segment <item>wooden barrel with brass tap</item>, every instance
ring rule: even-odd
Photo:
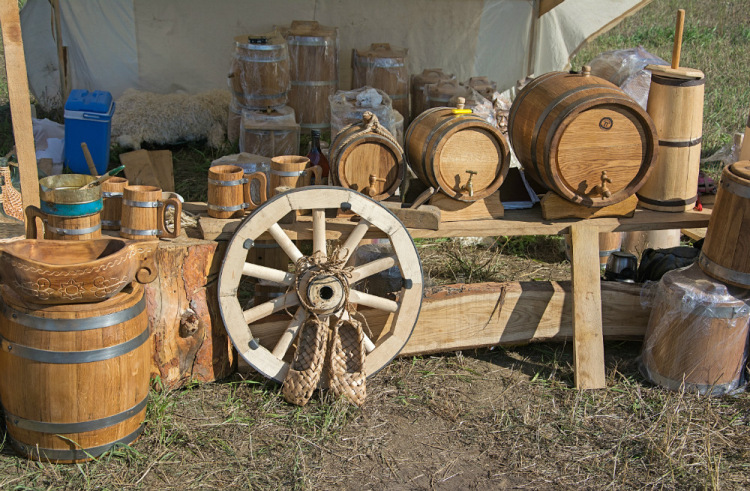
[[[118,444],[129,444],[142,433],[148,397],[152,346],[143,287],[134,283],[112,297],[101,302],[70,305],[35,305],[22,300],[10,287],[2,287],[3,310],[0,314],[0,333],[2,337],[0,355],[0,396],[3,406],[8,438],[18,453],[31,459],[61,463],[86,461],[97,457]]]
[[[650,172],[657,153],[657,132],[651,117],[634,100],[613,84],[603,79],[590,75],[590,68],[585,66],[581,73],[551,72],[532,80],[519,93],[510,110],[508,128],[512,146],[527,175],[569,201],[589,207],[603,207],[623,201],[640,189]]]
[[[419,179],[427,186],[431,186],[454,199],[467,202],[480,200],[492,194],[500,187],[506,176],[510,165],[509,146],[499,130],[480,118],[471,114],[471,111],[463,108],[463,100],[459,99],[459,103],[456,108],[444,107],[427,110],[421,114],[409,125],[405,137],[405,152],[409,163]]]
[[[361,124],[353,124],[345,128],[333,138],[330,153],[330,174],[333,184],[359,191],[377,200],[383,200],[393,195],[400,185],[405,173],[405,158],[403,150],[390,132],[377,123],[377,117],[366,111]]]

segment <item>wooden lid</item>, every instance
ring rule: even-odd
[[[408,49],[390,45],[389,43],[373,43],[369,48],[362,50],[355,50],[357,57],[380,58],[405,58],[407,55]]]
[[[320,25],[317,21],[306,21],[294,20],[286,32],[286,36],[313,37],[324,37],[335,38],[338,30],[334,27]]]
[[[691,80],[692,79],[701,79],[705,77],[704,73],[701,71],[696,69],[684,67],[674,68],[664,65],[660,65],[648,64],[645,68],[653,73],[661,76],[675,78]]]
[[[235,45],[240,48],[259,50],[267,50],[278,49],[287,44],[284,38],[277,30],[265,33],[257,34],[247,34],[235,37],[234,36]]]
[[[432,68],[428,69],[424,69],[420,74],[413,75],[413,84],[421,85],[430,84],[434,84],[439,82],[443,80],[451,80],[455,79],[455,75],[451,74],[445,73],[442,68]]]
[[[730,171],[737,176],[746,179],[750,180],[750,161],[746,160],[744,161],[739,161],[735,163],[730,166]]]

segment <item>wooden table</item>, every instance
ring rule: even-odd
[[[627,232],[707,227],[711,210],[676,213],[663,213],[638,209],[632,218],[596,218],[584,220],[569,220],[546,221],[542,219],[541,210],[539,206],[526,210],[507,210],[503,219],[441,223],[440,230],[409,229],[412,238],[476,237],[497,236],[546,235],[570,233],[572,237],[572,256],[574,356],[575,385],[580,389],[593,389],[605,387],[605,382],[599,252],[598,247],[598,234],[604,232]],[[240,220],[218,220],[202,215],[200,224],[205,239],[222,241],[230,239]],[[283,226],[290,238],[304,240],[312,238],[312,223],[308,217],[300,217],[296,223]],[[339,219],[332,219],[326,229],[328,239],[337,239],[352,227],[354,223]],[[201,207],[198,203],[186,207],[194,212],[201,212]],[[369,233],[364,238],[377,238],[382,235]]]

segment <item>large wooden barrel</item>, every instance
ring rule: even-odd
[[[37,305],[24,302],[9,287],[2,287],[3,308],[0,317],[0,333],[2,337],[0,355],[0,392],[9,440],[18,453],[31,459],[56,462],[78,462],[97,457],[117,444],[129,444],[140,435],[146,411],[152,350],[143,288],[135,283],[104,302],[72,305]]]
[[[695,79],[680,79],[652,73],[647,110],[654,122],[658,136],[658,155],[654,162],[651,173],[637,193],[640,207],[658,211],[673,212],[682,212],[692,209],[696,204],[699,174],[702,134],[704,90],[705,78]]]
[[[301,129],[308,132],[313,129],[328,130],[330,126],[330,111],[329,98],[338,90],[338,49],[337,28],[322,26],[316,21],[293,21],[284,34],[289,50],[291,70],[291,89],[289,95],[289,106],[294,109]]]
[[[509,114],[509,136],[516,155],[523,166],[527,176],[572,202],[592,207],[603,207],[622,201],[638,191],[648,176],[657,153],[655,127],[649,115],[631,98],[610,82],[590,75],[590,71],[585,70],[581,73],[551,72],[530,81],[516,97]]]
[[[374,116],[367,112],[362,123],[350,125],[333,138],[330,153],[330,175],[333,184],[359,191],[377,200],[382,200],[394,195],[404,177],[405,169],[405,158],[404,153],[394,136],[382,127],[382,134],[366,128]]]
[[[750,191],[750,161],[741,161],[724,168],[715,202],[698,263],[704,272],[723,282],[744,288],[750,288],[750,254],[747,249],[750,242]]]
[[[749,300],[748,291],[729,287],[705,274],[694,264],[686,269],[670,271],[664,275],[658,286],[643,344],[641,370],[646,378],[659,385],[672,390],[680,390],[683,382],[687,391],[715,395],[721,395],[737,388],[743,379],[748,339],[748,323],[750,319],[750,307],[745,303]]]
[[[296,123],[294,109],[288,106],[283,106],[273,110],[263,111],[248,109],[243,109],[240,128],[239,149],[243,152],[270,158],[282,155],[295,155],[299,153],[300,141],[300,125]]]
[[[425,86],[439,83],[445,80],[455,80],[455,75],[446,73],[440,68],[431,68],[429,69],[424,69],[420,74],[412,75],[410,84],[411,98],[411,116],[416,117],[424,111],[430,108]],[[444,106],[447,104],[440,104]]]
[[[392,46],[387,43],[373,43],[369,48],[361,50],[354,49],[352,56],[352,66],[353,72],[352,87],[357,88],[367,86],[373,87],[381,90],[388,94],[392,101],[393,108],[401,113],[406,121],[410,121],[409,86],[409,76],[406,61],[408,49]]]
[[[234,37],[235,47],[228,77],[229,88],[239,103],[246,107],[258,109],[283,106],[287,103],[290,86],[290,71],[288,47],[285,39],[277,32],[258,35],[246,35]]]
[[[505,139],[497,129],[479,117],[469,114],[461,114],[462,107],[457,109],[445,107],[430,109],[417,116],[408,128],[405,137],[405,151],[408,162],[418,177],[425,185],[430,186],[457,200],[469,202],[485,198],[495,192],[499,188],[508,172],[510,161],[509,147]]]

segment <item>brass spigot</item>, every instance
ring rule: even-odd
[[[462,186],[460,190],[463,192],[467,192],[470,197],[473,197],[474,193],[472,180],[474,176],[478,174],[478,172],[476,171],[470,170],[466,170],[466,171],[470,176],[468,180],[464,186]]]
[[[592,194],[600,194],[603,198],[607,198],[611,197],[611,191],[607,188],[607,184],[613,182],[607,175],[607,171],[602,171],[601,178],[601,185],[596,185],[592,191]]]
[[[387,179],[380,178],[373,174],[369,175],[369,185],[363,191],[363,193],[371,197],[372,197],[378,194],[376,187],[376,182],[385,182]]]

